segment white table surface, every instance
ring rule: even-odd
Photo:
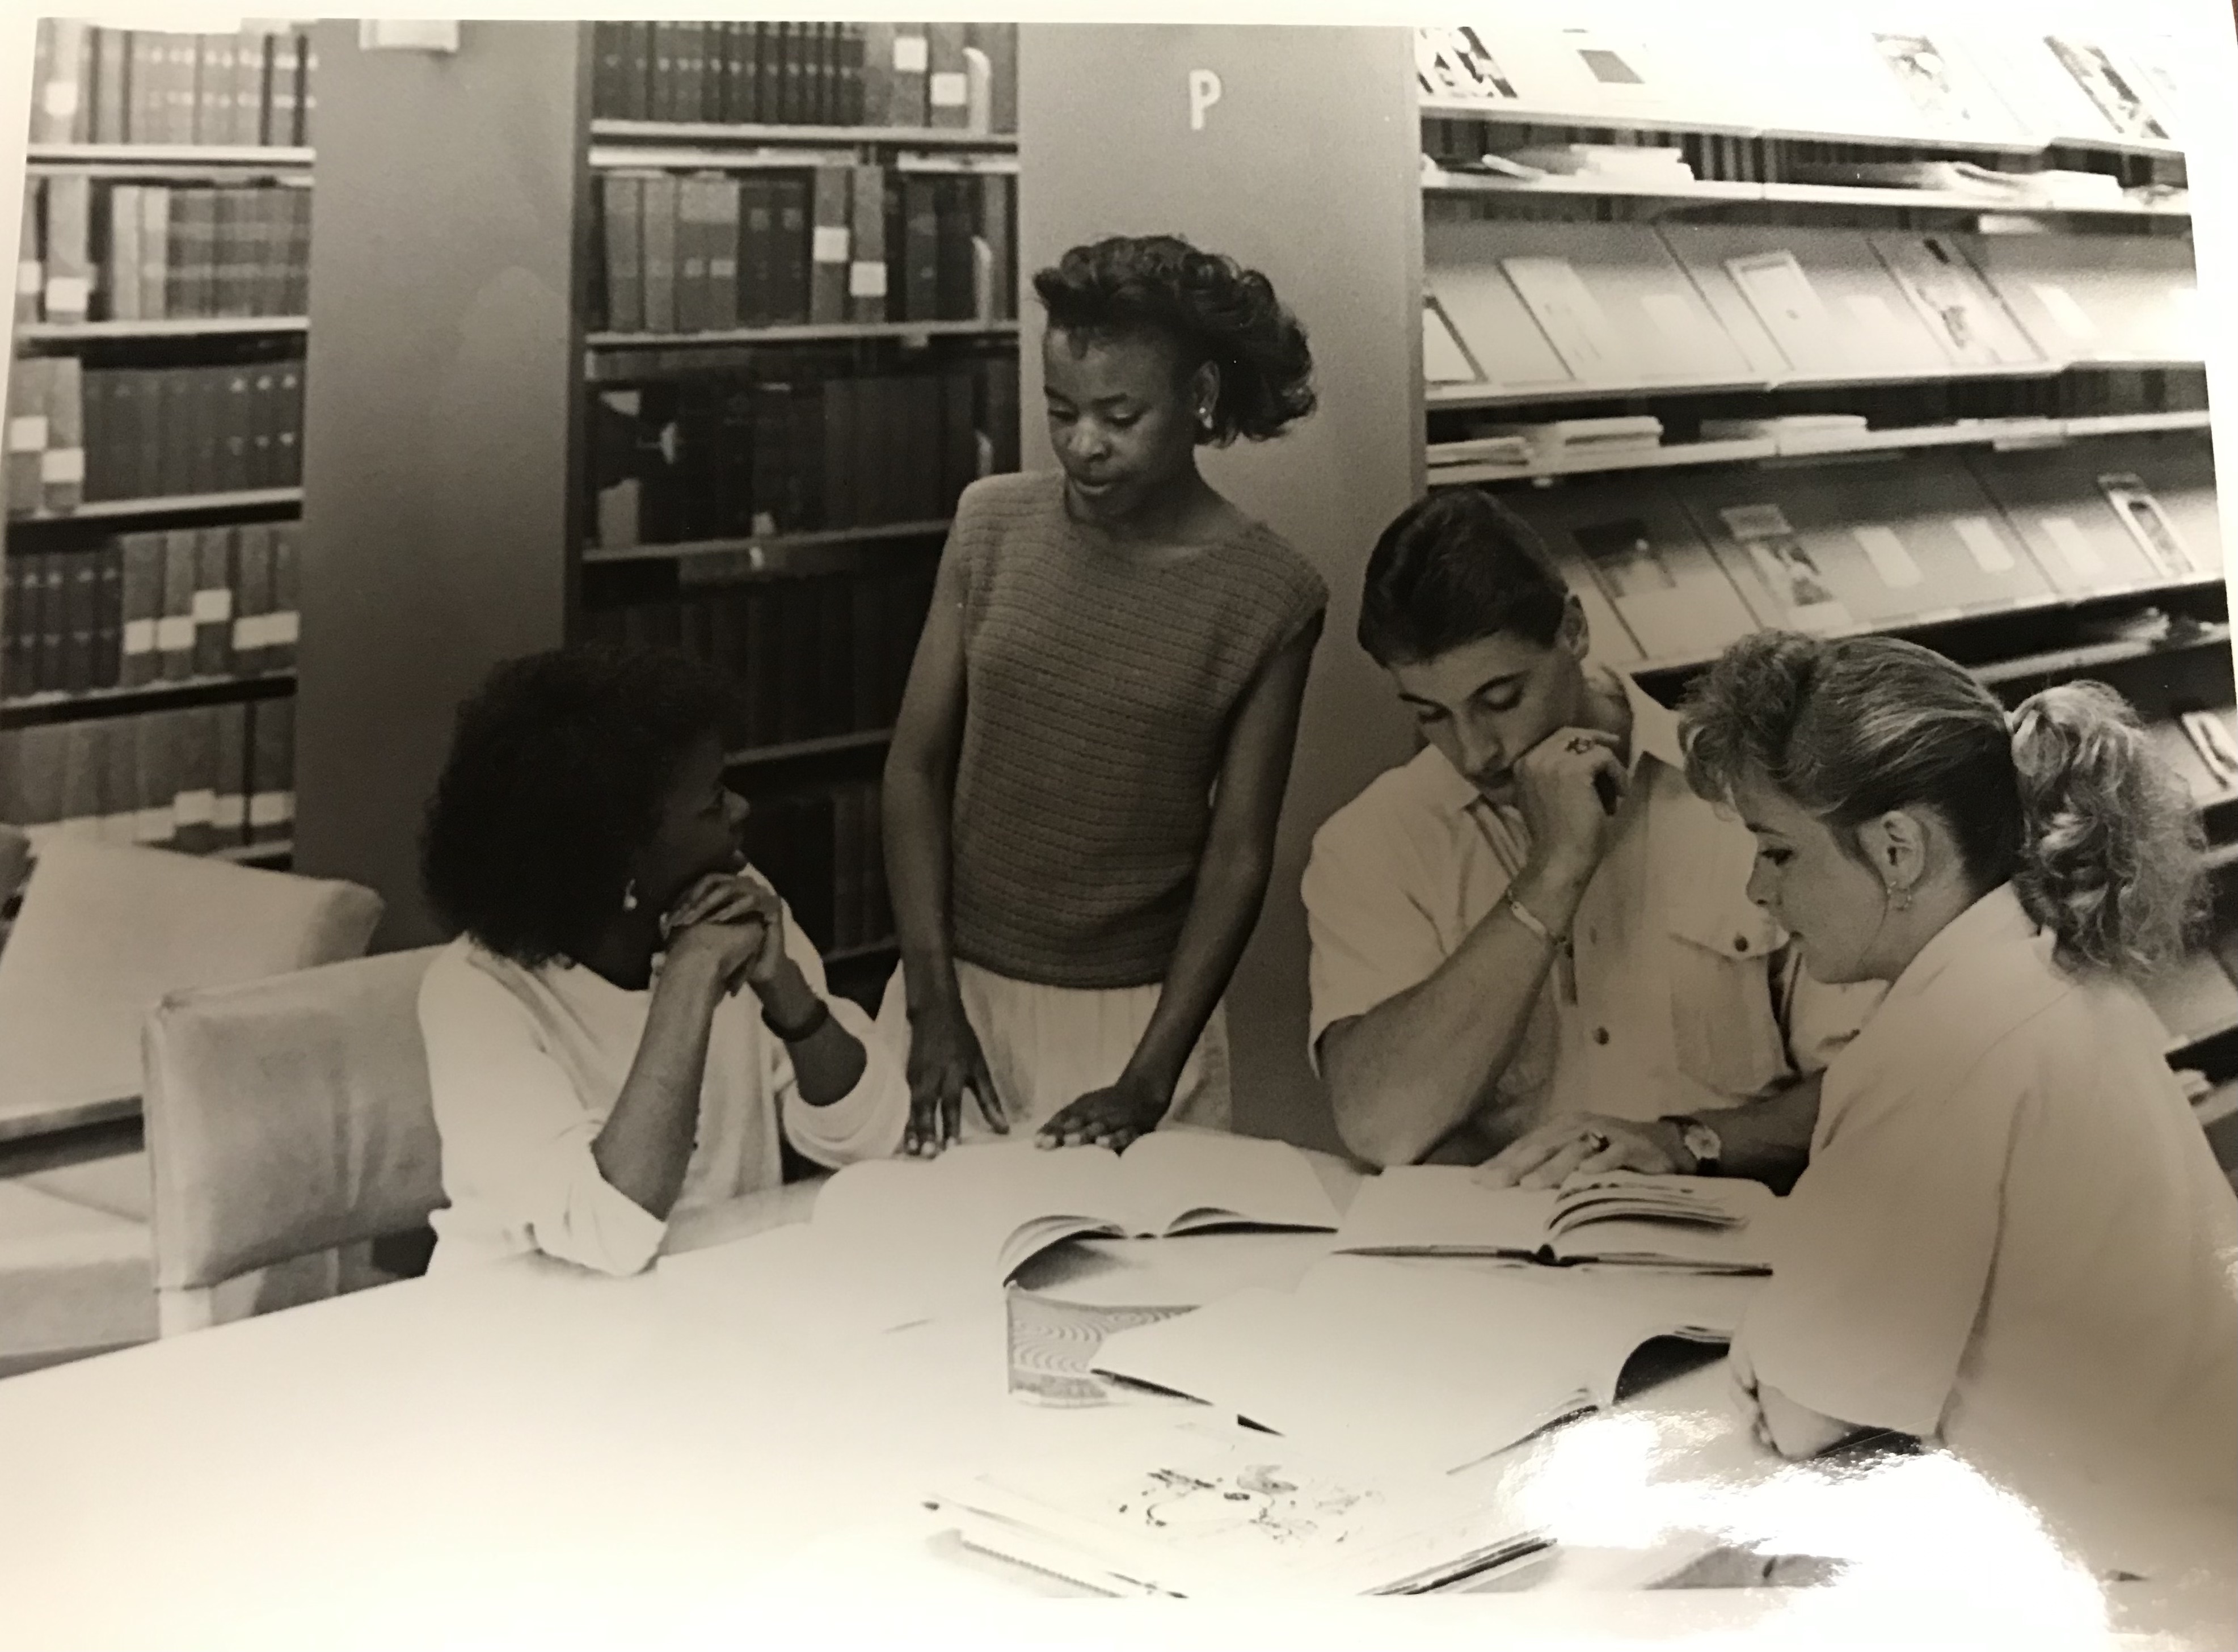
[[[33,1648],[602,1646],[851,1643],[871,1635],[971,1644],[1236,1644],[1234,1616],[1205,1607],[1051,1600],[1073,1590],[964,1550],[921,1499],[998,1448],[1060,1451],[1112,1411],[1040,1408],[1009,1396],[1001,1302],[879,1336],[826,1328],[768,1260],[801,1236],[764,1232],[807,1216],[812,1184],[712,1211],[672,1241],[707,1265],[611,1281],[538,1257],[376,1290],[0,1382],[0,1646]],[[1606,1637],[1706,1644],[2107,1644],[2112,1627],[2181,1632],[2150,1644],[2227,1644],[2232,1607],[2195,1584],[2106,1591],[2069,1574],[1933,1467],[1862,1489],[1765,1462],[1724,1408],[1722,1365],[1706,1366],[1539,1447],[1535,1491],[1572,1545],[1490,1592],[1445,1602],[1367,1602],[1281,1618],[1281,1645],[1606,1643]],[[1085,1245],[1042,1272],[1072,1300],[1162,1302],[1294,1276],[1327,1246],[1327,1236],[1232,1235]],[[1775,1552],[1847,1555],[1853,1570],[1831,1588],[1634,1590],[1640,1559],[1691,1523]]]

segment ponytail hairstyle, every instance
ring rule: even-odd
[[[2030,697],[2010,719],[1991,693],[1954,661],[1914,643],[1879,635],[1827,640],[1768,630],[1740,640],[1690,687],[1681,714],[1689,783],[1704,798],[1729,803],[1743,781],[1755,775],[1832,828],[1845,852],[1862,859],[1853,829],[1892,810],[1931,810],[1954,837],[1969,883],[1980,893],[2010,880],[2029,917],[2054,935],[2063,965],[2144,979],[2182,955],[2200,912],[2202,833],[2185,783],[2151,751],[2132,709],[2113,690],[2092,682],[2058,687]]]
[[[1314,411],[1318,401],[1312,381],[1312,359],[1305,329],[1278,299],[1268,278],[1227,256],[1199,249],[1180,236],[1109,237],[1073,248],[1032,280],[1052,329],[1087,337],[1119,337],[1147,333],[1163,337],[1176,348],[1183,378],[1208,362],[1219,368],[1219,391],[1203,440],[1224,447],[1239,436],[1255,441],[1272,438]]]

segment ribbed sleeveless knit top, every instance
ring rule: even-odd
[[[1045,985],[1089,989],[1136,987],[1163,979],[1186,916],[1210,823],[1212,793],[1235,712],[1268,659],[1326,606],[1328,589],[1316,570],[1274,532],[1255,522],[1191,555],[1159,565],[1134,560],[1068,514],[1061,472],[992,476],[972,485],[959,503],[949,547],[963,575],[967,703],[954,796],[950,918],[955,956],[999,974]]]

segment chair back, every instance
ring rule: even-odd
[[[267,978],[362,955],[384,908],[379,895],[355,884],[250,868],[169,851],[59,836],[43,843],[0,964],[0,1138],[129,1113],[142,1085],[141,1025],[156,1002],[173,991]]]
[[[159,1315],[165,1334],[209,1322],[209,1291],[252,1271],[411,1230],[443,1203],[440,1146],[416,1008],[419,988],[436,947],[328,965],[259,981],[171,994],[145,1021],[145,1119],[153,1185],[152,1219]]]

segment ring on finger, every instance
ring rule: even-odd
[[[1610,1137],[1599,1130],[1588,1130],[1583,1132],[1582,1139],[1589,1153],[1598,1153],[1607,1150],[1612,1144]]]
[[[1573,755],[1587,755],[1596,748],[1596,742],[1582,734],[1572,738],[1567,744],[1567,749]]]

